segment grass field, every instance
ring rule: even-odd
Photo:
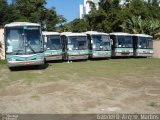
[[[0,65],[5,64],[6,64],[5,60],[0,60]]]
[[[0,112],[4,111],[7,112],[13,112],[17,111],[19,113],[96,113],[103,112],[100,110],[105,110],[111,112],[115,112],[120,113],[127,112],[131,113],[140,112],[144,113],[159,112],[160,110],[160,59],[149,59],[141,58],[135,59],[117,59],[105,60],[87,61],[67,63],[48,63],[43,67],[35,67],[19,68],[14,71],[10,71],[4,63],[5,62],[0,62]],[[41,110],[35,108],[39,104],[43,104]],[[45,109],[44,105],[49,106],[53,106],[53,108]],[[13,109],[10,105],[14,103],[17,108]],[[17,107],[20,104],[27,104],[21,108]],[[23,96],[23,100],[19,98]],[[13,101],[17,101],[16,105]]]

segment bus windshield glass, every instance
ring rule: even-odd
[[[47,49],[53,50],[57,50],[62,49],[61,43],[60,40],[60,36],[58,35],[48,35],[47,37],[47,41],[46,45]]]
[[[26,44],[26,51],[29,55],[29,52],[31,54],[41,52],[43,51],[42,42],[42,40],[40,31],[39,27],[32,27],[24,29],[25,38]]]
[[[68,49],[71,50],[86,50],[87,48],[87,40],[86,36],[69,36],[68,41]]]
[[[133,47],[132,42],[132,37],[130,36],[117,36],[117,47],[122,48],[132,48]]]
[[[17,54],[15,55],[22,54],[31,54],[41,52],[43,51],[43,47],[41,47],[42,45],[42,40],[39,27],[36,27],[32,28],[32,27],[28,29],[27,27],[12,27],[10,28],[6,28],[6,53],[9,54]]]
[[[110,41],[110,40],[109,36],[105,35],[92,35],[93,45],[93,50],[111,50]]]
[[[152,49],[153,47],[153,42],[151,38],[147,37],[139,37],[138,46],[138,48],[144,49],[148,48],[146,49]]]
[[[23,33],[23,29],[21,28],[6,28],[6,53],[9,54],[25,54],[25,42],[23,36],[24,38]]]

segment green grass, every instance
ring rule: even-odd
[[[16,71],[9,71],[7,67],[4,67],[0,69],[1,74],[0,75],[0,87],[1,87],[12,84],[17,81],[18,81],[29,84],[33,83],[46,82],[54,82],[62,80],[72,80],[76,82],[79,81],[84,81],[90,79],[101,79],[99,78],[111,79],[115,80],[116,83],[118,79],[119,80],[126,81],[130,81],[130,84],[132,84],[132,81],[135,79],[139,81],[143,80],[150,81],[154,79],[159,79],[160,77],[160,59],[155,59],[148,58],[144,59],[117,59],[103,60],[78,62],[66,63],[67,62],[61,63],[49,63],[49,66],[45,69],[28,69]]]
[[[153,107],[160,107],[160,105],[156,102],[152,102],[148,104],[150,105],[148,106]]]
[[[0,60],[0,66],[2,64],[6,64],[6,61],[4,60]]]
[[[30,97],[35,100],[40,100],[40,97],[38,95],[34,95]]]

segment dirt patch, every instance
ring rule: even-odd
[[[37,94],[48,94],[56,92],[65,91],[66,88],[67,90],[67,85],[61,84],[51,84],[53,85],[43,86],[39,87],[35,89],[37,92]]]
[[[12,86],[14,87],[9,87],[5,89],[0,90],[0,95],[1,97],[6,96],[16,96],[28,93],[29,91],[24,88],[25,87],[17,86],[18,87]]]
[[[145,94],[149,96],[151,96],[160,97],[160,89],[158,88],[148,88],[145,90]]]
[[[156,83],[150,85],[144,80],[141,81],[137,80],[132,81],[127,79],[123,80],[106,78],[102,77],[91,77],[84,80],[79,81],[72,78],[74,80],[65,80],[49,82],[41,83],[33,83],[29,85],[25,85],[25,83],[18,82],[18,81],[9,86],[5,88],[0,90],[0,112],[11,113],[19,113],[32,114],[36,113],[49,114],[79,114],[110,113],[159,113],[160,107],[159,102],[160,98],[159,93],[159,89],[152,86]],[[141,84],[137,87],[140,82]],[[156,97],[154,96],[156,93]],[[133,86],[130,85],[133,84]]]

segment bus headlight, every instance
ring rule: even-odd
[[[149,51],[149,53],[153,53],[153,51]]]

